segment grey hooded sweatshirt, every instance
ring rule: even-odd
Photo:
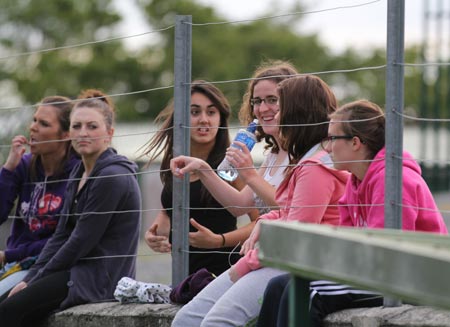
[[[137,166],[125,157],[117,154],[114,149],[108,148],[98,159],[90,176],[83,188],[77,193],[79,179],[85,170],[81,161],[72,171],[65,196],[64,205],[58,225],[54,235],[47,243],[34,266],[30,270],[24,281],[30,283],[55,272],[66,270],[70,272],[69,290],[67,298],[61,303],[60,309],[64,309],[75,305],[109,300],[113,300],[113,292],[119,280],[123,277],[135,278],[135,265],[139,233],[141,201],[140,191],[135,174]]]

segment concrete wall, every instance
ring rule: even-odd
[[[179,306],[168,304],[121,304],[116,302],[101,303],[77,306],[53,315],[37,327],[157,327],[170,327],[171,322],[179,308]]]
[[[175,305],[165,304],[129,304],[123,305],[116,302],[103,303],[77,306],[54,315],[37,327],[135,327],[169,327],[173,318],[180,307]],[[407,326],[416,327],[420,326],[437,327],[450,326],[450,311],[440,310],[428,307],[404,305],[396,308],[373,308],[345,310],[328,316],[324,323],[324,327],[382,327]]]
[[[436,327],[450,326],[450,311],[441,310],[429,307],[419,306],[403,305],[403,306],[391,308],[383,308],[381,307],[345,310],[328,316],[325,321],[324,327],[383,327],[406,326],[417,327],[421,326]]]

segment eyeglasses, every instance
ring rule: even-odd
[[[332,135],[328,136],[321,141],[321,145],[323,149],[326,149],[329,144],[334,141],[340,139],[351,139],[355,136],[349,135]]]
[[[259,98],[260,97],[250,99],[250,103],[252,107],[259,106],[263,103],[264,101],[267,106],[273,106],[278,104],[278,97],[274,96],[268,96],[263,99]]]

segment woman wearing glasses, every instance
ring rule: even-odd
[[[385,141],[384,137],[385,129],[385,120],[382,110],[375,104],[364,100],[360,100],[345,105],[332,115],[329,127],[329,141],[324,144],[325,151],[329,152],[336,169],[351,171],[352,176],[347,185],[345,195],[339,202],[347,206],[340,206],[340,225],[374,228],[384,228],[384,206],[352,206],[348,204],[361,203],[384,204]],[[421,176],[421,169],[408,153],[404,151],[403,170],[403,201],[406,206],[402,207],[403,215],[403,229],[407,230],[443,233],[447,232],[443,219],[437,208],[432,195],[426,183]],[[419,208],[427,208],[427,210],[419,210]]]
[[[196,172],[203,184],[220,203],[236,216],[243,215],[256,207],[258,211],[254,218],[269,211],[271,207],[277,207],[275,200],[275,190],[284,178],[284,172],[289,164],[287,152],[280,148],[278,121],[275,116],[279,112],[277,86],[284,79],[297,75],[297,71],[291,64],[281,61],[271,61],[262,64],[255,72],[247,88],[239,114],[242,125],[248,125],[255,117],[260,121],[257,130],[257,140],[260,141],[264,139],[266,143],[266,153],[264,162],[258,170],[254,168],[251,153],[243,143],[235,142],[241,147],[242,151],[234,147],[228,147],[226,157],[235,168],[246,168],[239,171],[239,175],[246,186],[240,191],[232,187],[218,176],[207,162],[199,158],[182,156],[172,159],[171,164],[172,173],[177,177],[182,177],[185,173]],[[191,245],[206,248],[214,248],[226,246],[234,246],[245,241],[249,236],[254,225],[254,221],[235,231],[217,235],[191,218],[191,223],[198,231],[189,235]]]
[[[276,191],[276,200],[281,208],[260,216],[260,219],[336,224],[340,217],[336,205],[343,192],[348,176],[346,172],[333,169],[328,154],[320,148],[320,141],[327,136],[327,124],[317,124],[328,121],[328,116],[336,109],[336,99],[330,88],[320,78],[310,75],[286,79],[280,83],[278,90],[280,109],[279,113],[280,133],[280,146],[289,154],[293,167],[287,170],[285,178]],[[259,231],[259,222],[241,250],[245,256],[201,291],[195,298],[178,312],[171,326],[242,326],[255,322],[261,307],[260,301],[269,280],[283,272],[274,268],[261,267],[258,258],[258,249],[248,245]]]
[[[329,135],[330,141],[324,144],[326,150],[330,155],[337,169],[348,170],[352,174],[347,184],[345,193],[339,203],[345,205],[340,207],[340,224],[346,226],[373,228],[384,228],[384,206],[385,158],[385,118],[381,109],[376,104],[363,100],[348,103],[330,116]],[[403,152],[402,229],[407,230],[447,234],[445,223],[436,205],[430,190],[421,175],[420,167],[408,152]],[[315,281],[310,284],[317,294],[313,299],[313,309],[311,315],[313,322],[318,326],[322,319],[329,313],[347,308],[382,305],[383,300],[380,295],[349,288],[345,285],[339,285],[341,294],[337,296],[332,295],[326,290],[335,283],[324,281]],[[375,206],[358,206],[357,204],[372,204]],[[377,296],[378,301],[373,300]]]
[[[323,148],[330,154],[336,169],[348,171],[352,174],[347,183],[344,195],[339,202],[340,220],[340,225],[369,228],[384,228],[385,140],[385,118],[381,109],[375,104],[365,100],[360,100],[345,105],[329,116],[331,119],[328,130],[328,136],[322,143]],[[420,168],[408,152],[403,153],[403,190],[402,226],[403,230],[430,232],[442,234],[447,234],[447,229],[430,191],[422,177]],[[380,306],[384,303],[382,296],[369,291],[353,289],[347,285],[341,285],[328,281],[311,281],[311,302],[310,309],[313,326],[321,326],[321,322],[326,315],[336,311],[351,308]],[[288,288],[285,283],[271,281],[265,295],[263,307],[265,315],[261,315],[257,326],[287,326],[288,312],[287,308]],[[278,312],[274,312],[274,308],[278,307],[276,302],[281,300],[282,304]]]

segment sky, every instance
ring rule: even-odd
[[[301,3],[305,7],[304,11],[310,12],[333,8],[348,7],[360,4],[367,4],[367,5],[351,8],[345,8],[315,13],[305,14],[304,18],[296,30],[303,32],[317,32],[324,43],[329,45],[332,50],[338,52],[350,46],[356,48],[363,48],[369,45],[384,46],[386,42],[387,4],[388,0],[375,1],[369,0],[262,0],[255,1],[245,0],[197,0],[200,2],[214,7],[229,20],[250,19],[267,15],[271,10],[276,10],[275,14],[289,13],[292,6],[297,3]],[[421,42],[422,34],[422,18],[423,2],[428,0],[405,0],[405,44]]]
[[[321,40],[333,51],[337,53],[342,51],[348,47],[359,49],[376,46],[385,46],[386,42],[387,7],[388,0],[375,1],[371,0],[274,0],[195,0],[198,2],[212,7],[228,21],[252,19],[269,16],[292,13],[292,6],[297,3],[301,3],[305,8],[305,12],[317,11],[340,7],[340,9],[304,14],[304,18],[295,29],[302,33],[318,33]],[[424,3],[428,3],[431,9],[436,8],[438,2],[443,0],[405,0],[405,41],[406,45],[421,43],[423,36],[423,18]],[[132,7],[125,5],[130,2],[117,1],[121,7],[129,13],[126,24],[128,31],[145,32],[145,27],[137,12]],[[444,1],[444,7],[450,7],[449,1]],[[357,7],[347,8],[356,5],[362,5]],[[271,19],[284,19],[280,17]],[[195,16],[192,20],[195,24]]]

